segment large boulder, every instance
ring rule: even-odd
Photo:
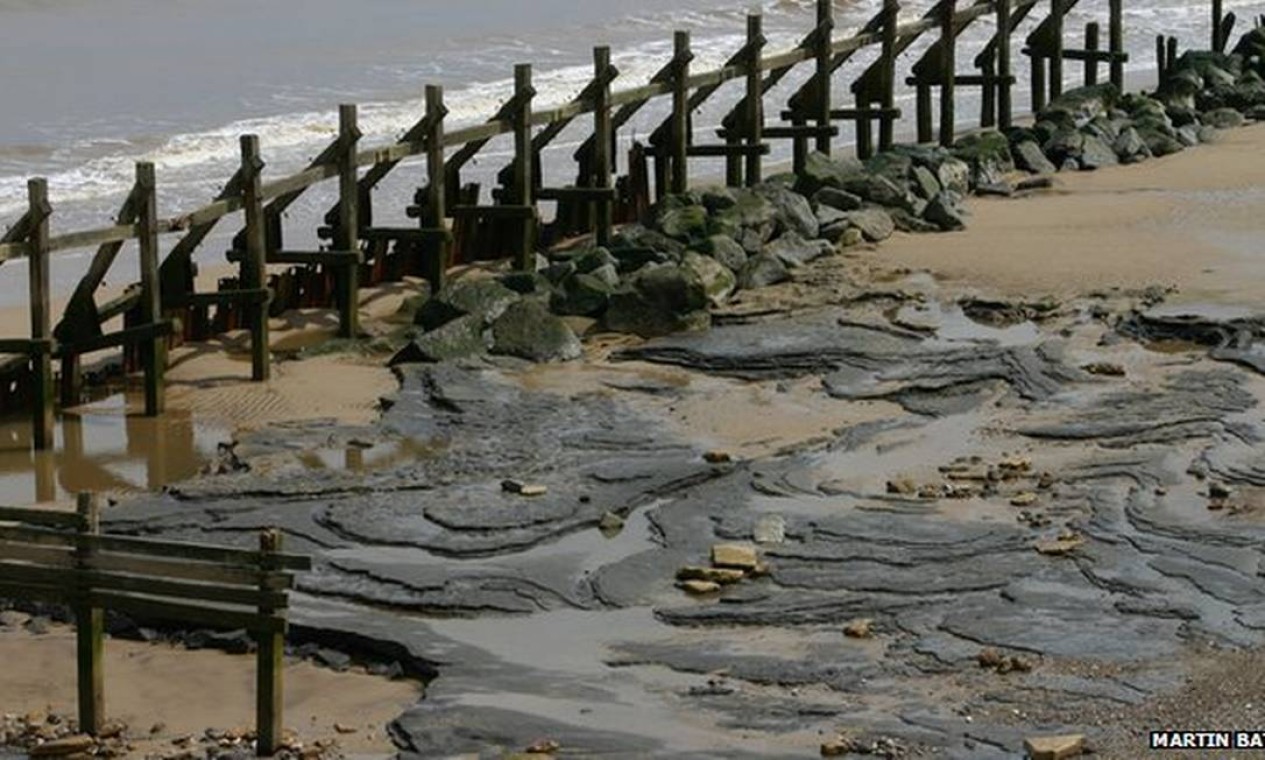
[[[729,207],[718,211],[710,218],[709,231],[711,235],[722,234],[735,239],[749,252],[748,238],[755,241],[757,251],[759,245],[773,237],[777,230],[778,220],[778,209],[771,200],[752,188],[739,188],[731,190],[736,203]]]
[[[665,265],[645,268],[623,286],[612,293],[605,317],[606,326],[612,330],[637,334],[643,337],[661,336],[684,330],[705,328],[710,325],[710,316],[707,310],[707,294],[702,280],[694,270],[680,266]]]
[[[952,150],[955,157],[963,161],[970,167],[973,185],[998,183],[1004,179],[1004,175],[1015,170],[1009,139],[1003,134],[995,130],[985,130],[967,135],[955,142]]]
[[[1142,138],[1134,127],[1130,126],[1122,130],[1112,147],[1121,163],[1128,164],[1137,163],[1151,157],[1151,152],[1147,144]]]
[[[489,349],[491,344],[483,321],[478,315],[468,314],[451,320],[437,328],[417,337],[398,353],[393,363],[406,363],[410,361],[437,362],[458,359],[483,354]]]
[[[954,200],[948,193],[940,193],[929,202],[923,216],[925,220],[937,226],[940,230],[947,231],[961,230],[965,227],[961,212]]]
[[[891,236],[895,230],[895,224],[891,214],[881,208],[866,208],[846,213],[846,221],[848,225],[860,230],[865,240],[872,242],[879,242]]]
[[[802,195],[782,185],[773,183],[763,183],[753,188],[754,192],[768,201],[774,209],[779,231],[794,233],[806,238],[815,238],[818,233],[818,223],[808,200]]]
[[[1218,129],[1229,129],[1241,126],[1245,123],[1245,119],[1239,111],[1232,108],[1219,108],[1203,114],[1202,119],[1203,123]]]
[[[419,308],[413,322],[428,330],[434,330],[462,316],[469,315],[476,317],[481,326],[486,326],[502,314],[509,305],[519,300],[522,296],[494,278],[465,278],[448,282],[438,293]]]
[[[810,152],[806,157],[804,169],[796,176],[794,189],[802,195],[811,196],[820,189],[824,187],[842,188],[849,177],[862,172],[863,168],[858,160],[850,159],[837,159],[818,152]]]
[[[656,218],[656,228],[669,237],[687,244],[692,244],[706,237],[708,233],[708,215],[707,208],[702,205],[688,205],[668,208],[661,211]]]
[[[567,361],[579,358],[582,354],[581,343],[568,325],[538,300],[523,300],[510,305],[501,316],[492,323],[491,330],[492,343],[490,349],[492,353],[515,356],[537,362],[550,362]]]
[[[963,195],[968,194],[970,190],[971,168],[967,162],[953,156],[949,156],[940,162],[935,170],[937,178],[943,189]]]
[[[873,204],[881,206],[900,208],[908,210],[915,206],[915,202],[906,186],[902,183],[898,184],[885,176],[869,173],[852,176],[844,185],[845,190]]]
[[[1033,140],[1023,140],[1014,144],[1012,150],[1016,164],[1020,169],[1037,174],[1050,174],[1056,172],[1056,167],[1046,156],[1039,145]]]
[[[553,293],[550,300],[550,305],[554,312],[564,315],[583,316],[598,316],[606,309],[613,288],[610,283],[601,276],[593,273],[575,273],[563,281],[562,287]]]
[[[687,248],[684,244],[661,233],[638,224],[632,224],[625,226],[612,236],[607,247],[617,262],[618,270],[623,273],[635,271],[650,263],[678,262]]]
[[[701,252],[710,256],[723,266],[735,272],[739,270],[748,258],[748,254],[744,247],[731,237],[724,235],[713,235],[701,243],[698,248]]]
[[[1038,115],[1038,120],[1063,121],[1069,120],[1077,126],[1081,126],[1098,116],[1106,116],[1119,100],[1120,92],[1110,81],[1098,84],[1075,88],[1064,92],[1058,97],[1052,100]]]
[[[812,201],[820,206],[827,206],[842,211],[848,211],[861,208],[864,204],[864,200],[859,196],[839,188],[827,187],[818,190],[812,196]]]
[[[788,232],[766,246],[765,252],[773,255],[783,262],[788,268],[795,268],[833,252],[834,248],[827,240],[811,239],[806,239],[793,232]]]
[[[686,253],[683,258],[681,266],[691,270],[697,275],[702,283],[709,304],[713,306],[722,306],[733,293],[737,286],[737,279],[735,273],[714,259],[692,251]]]
[[[739,285],[744,289],[750,289],[772,285],[789,280],[791,276],[787,267],[777,256],[767,253],[759,253],[749,258],[738,275]]]
[[[1086,134],[1084,138],[1083,148],[1079,161],[1080,169],[1085,170],[1095,170],[1103,167],[1115,165],[1119,163],[1118,157],[1114,149],[1098,136]]]

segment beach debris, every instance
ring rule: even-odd
[[[524,496],[537,496],[545,494],[548,490],[546,486],[538,484],[530,484],[520,480],[514,479],[506,479],[502,481],[501,486],[503,491]]]
[[[711,550],[711,563],[717,567],[726,568],[734,568],[746,571],[755,570],[760,564],[758,554],[754,548],[746,545],[738,544],[715,544]]]
[[[759,544],[778,544],[784,542],[786,525],[785,518],[779,514],[764,515],[757,519],[753,528],[753,540]]]
[[[1081,369],[1091,374],[1103,376],[1122,377],[1126,375],[1126,371],[1122,365],[1116,363],[1106,362],[1091,362],[1081,366]]]
[[[626,520],[614,512],[607,510],[601,517],[598,525],[599,529],[604,535],[611,536],[619,533],[623,528]]]
[[[1010,499],[1010,505],[1018,507],[1025,507],[1033,505],[1037,501],[1038,497],[1036,493],[1028,491],[1014,495]]]
[[[1067,735],[1031,737],[1024,740],[1024,748],[1030,760],[1060,760],[1081,755],[1085,752],[1085,736],[1081,734],[1071,734]]]
[[[76,754],[83,753],[95,746],[96,740],[91,736],[84,734],[77,734],[51,740],[31,747],[27,750],[32,758],[51,757],[59,757]]]
[[[1033,545],[1038,553],[1049,556],[1061,556],[1069,554],[1084,543],[1084,538],[1071,533],[1063,533],[1057,537],[1040,539]]]
[[[536,740],[525,749],[525,752],[529,754],[552,754],[558,752],[561,748],[561,744],[556,740],[549,738],[542,738]]]
[[[736,583],[744,579],[747,575],[743,570],[728,568],[707,567],[699,566],[684,566],[677,571],[676,578],[680,581],[699,580],[724,585]]]
[[[678,584],[680,588],[693,595],[707,595],[715,593],[719,591],[721,587],[719,583],[713,581],[701,580],[686,580]]]
[[[873,635],[873,620],[869,618],[860,618],[851,621],[843,627],[843,631],[844,635],[850,638],[871,638]]]
[[[997,649],[990,647],[985,647],[976,655],[977,662],[981,668],[995,668],[999,667],[1005,658]]]
[[[341,734],[352,734],[357,733],[359,729],[355,726],[339,723],[336,722],[333,727],[336,733]]]
[[[918,489],[918,484],[912,479],[905,476],[900,478],[891,479],[886,482],[886,493],[896,495],[912,495],[917,493]]]
[[[719,450],[709,450],[703,454],[704,461],[714,464],[723,463],[727,463],[732,461],[732,456],[727,452]]]

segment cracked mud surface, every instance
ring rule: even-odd
[[[895,294],[885,301],[743,317],[713,330],[617,348],[608,361],[541,369],[488,365],[409,367],[381,423],[363,429],[303,424],[261,431],[240,443],[256,471],[195,481],[115,508],[108,529],[246,545],[263,525],[283,527],[290,550],[313,552],[318,568],[301,579],[292,614],[299,632],[409,658],[432,679],[424,699],[392,729],[405,755],[432,758],[471,752],[491,758],[549,736],[578,757],[810,757],[839,732],[896,739],[909,754],[967,758],[1017,757],[1025,736],[1076,731],[1122,758],[1138,748],[1132,732],[1161,717],[1213,652],[1258,647],[1265,638],[1262,398],[1265,381],[1243,364],[1207,355],[1225,342],[1133,332],[1122,343],[1101,312],[1128,313],[1135,303],[1070,302],[1039,326],[990,327],[963,320],[958,310]],[[770,569],[706,597],[691,597],[674,585],[679,567],[706,564],[713,543],[753,543]],[[361,469],[286,466],[311,450],[404,450]],[[985,647],[1023,662],[1019,669],[979,667]],[[532,498],[503,489],[506,478],[548,487]],[[842,626],[861,618],[872,620],[869,638],[847,638]],[[1192,350],[1149,351],[1142,342],[1187,339]],[[1201,331],[1243,336],[1242,317]],[[1122,365],[1108,376],[1086,370],[1104,360]],[[754,544],[773,520],[782,540]],[[709,462],[705,451],[736,452],[732,462]],[[622,530],[600,529],[612,514],[623,519]]]

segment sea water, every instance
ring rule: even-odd
[[[268,180],[300,168],[335,137],[338,103],[359,103],[364,146],[390,143],[421,117],[424,85],[444,85],[451,128],[486,120],[511,93],[513,64],[534,63],[537,108],[565,102],[576,95],[591,76],[591,46],[610,45],[619,74],[615,89],[644,83],[670,56],[672,31],[691,31],[696,71],[716,67],[743,44],[746,13],[763,11],[768,53],[790,49],[814,25],[814,0],[766,0],[746,3],[723,0],[463,0],[267,0],[0,0],[0,227],[12,224],[25,210],[27,178],[46,176],[54,209],[53,233],[109,225],[133,181],[136,160],[156,163],[161,216],[175,216],[208,203],[237,167],[239,134],[259,134]],[[1182,0],[1125,0],[1126,41],[1132,70],[1154,69],[1153,39],[1157,33],[1176,34],[1186,46],[1206,46],[1211,22],[1207,3]],[[375,200],[375,221],[398,222],[425,172],[422,162],[401,165],[380,187]],[[337,193],[334,182],[311,189],[291,210],[286,223],[286,246],[315,245],[315,222]],[[562,134],[543,156],[547,185],[573,181],[571,153],[592,126],[586,117]],[[488,185],[513,154],[509,139],[498,138],[467,166],[462,179]],[[715,141],[713,129],[743,85],[739,80],[694,116],[697,142]],[[61,253],[54,261],[54,288],[64,294],[81,275],[90,251]],[[0,266],[0,306],[23,303],[26,277],[23,261]],[[882,0],[859,0],[836,4],[837,35],[863,25]],[[1068,44],[1075,47],[1086,20],[1106,20],[1107,0],[1082,0],[1067,19]],[[666,98],[620,129],[621,146],[644,137],[666,113]],[[958,61],[961,71],[992,32],[992,19],[986,16],[963,35]],[[812,67],[804,65],[765,101],[770,120]],[[238,220],[228,219],[198,254],[205,260],[219,259]],[[836,98],[844,102],[847,84],[876,54],[866,49],[836,77]],[[1224,7],[1240,16],[1239,30],[1265,10],[1265,0],[1227,0]],[[136,267],[125,256],[108,282],[134,281]],[[904,54],[901,75],[935,37],[934,31]],[[901,20],[917,18],[931,5],[929,0],[905,4]],[[956,113],[966,125],[977,110],[967,92]],[[1016,49],[1044,12],[1044,3],[1014,38]],[[1069,84],[1082,76],[1079,64],[1066,64]],[[912,97],[903,92],[897,101],[912,118]],[[777,141],[773,159],[786,158],[787,144]],[[1026,61],[1016,52],[1017,72],[1025,82]],[[1023,108],[1025,85],[1016,89],[1016,105]]]

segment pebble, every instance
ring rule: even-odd
[[[704,452],[703,457],[706,462],[715,464],[724,463],[732,462],[732,457],[728,452],[716,450]]]
[[[525,496],[536,496],[545,494],[548,490],[546,486],[537,484],[529,484],[519,480],[513,479],[506,479],[501,482],[502,490],[507,492]]]
[[[86,752],[95,745],[95,741],[92,737],[85,734],[80,734],[52,740],[30,748],[29,753],[32,758],[47,757],[59,757]]]
[[[1085,736],[1080,734],[1034,737],[1025,739],[1024,746],[1030,760],[1061,760],[1083,754],[1085,746]]]
[[[1084,539],[1077,536],[1050,538],[1038,540],[1033,547],[1041,554],[1051,556],[1060,556],[1068,554],[1084,543]]]
[[[1023,492],[1013,496],[1010,500],[1010,505],[1018,507],[1025,507],[1030,506],[1037,501],[1037,494],[1033,492]]]
[[[561,747],[560,743],[555,739],[538,739],[525,749],[528,754],[552,754],[557,752]]]
[[[704,595],[716,593],[720,590],[720,585],[714,581],[694,580],[689,580],[679,583],[680,587],[690,594],[697,595]]]
[[[871,638],[873,635],[872,627],[873,621],[868,618],[861,618],[849,622],[844,626],[843,631],[844,635],[850,638]]]
[[[715,544],[711,550],[711,563],[718,567],[727,567],[745,570],[755,570],[759,564],[759,560],[756,550],[752,547],[740,544]]]
[[[779,514],[761,516],[756,522],[753,529],[753,537],[756,542],[762,544],[779,544],[785,540],[785,518]]]
[[[606,511],[602,516],[599,522],[599,528],[603,533],[610,534],[618,533],[624,526],[625,520],[614,512]]]
[[[696,580],[709,582],[722,585],[727,585],[741,581],[746,575],[743,570],[728,568],[717,568],[697,566],[686,566],[679,569],[676,575],[678,581],[689,581]]]

